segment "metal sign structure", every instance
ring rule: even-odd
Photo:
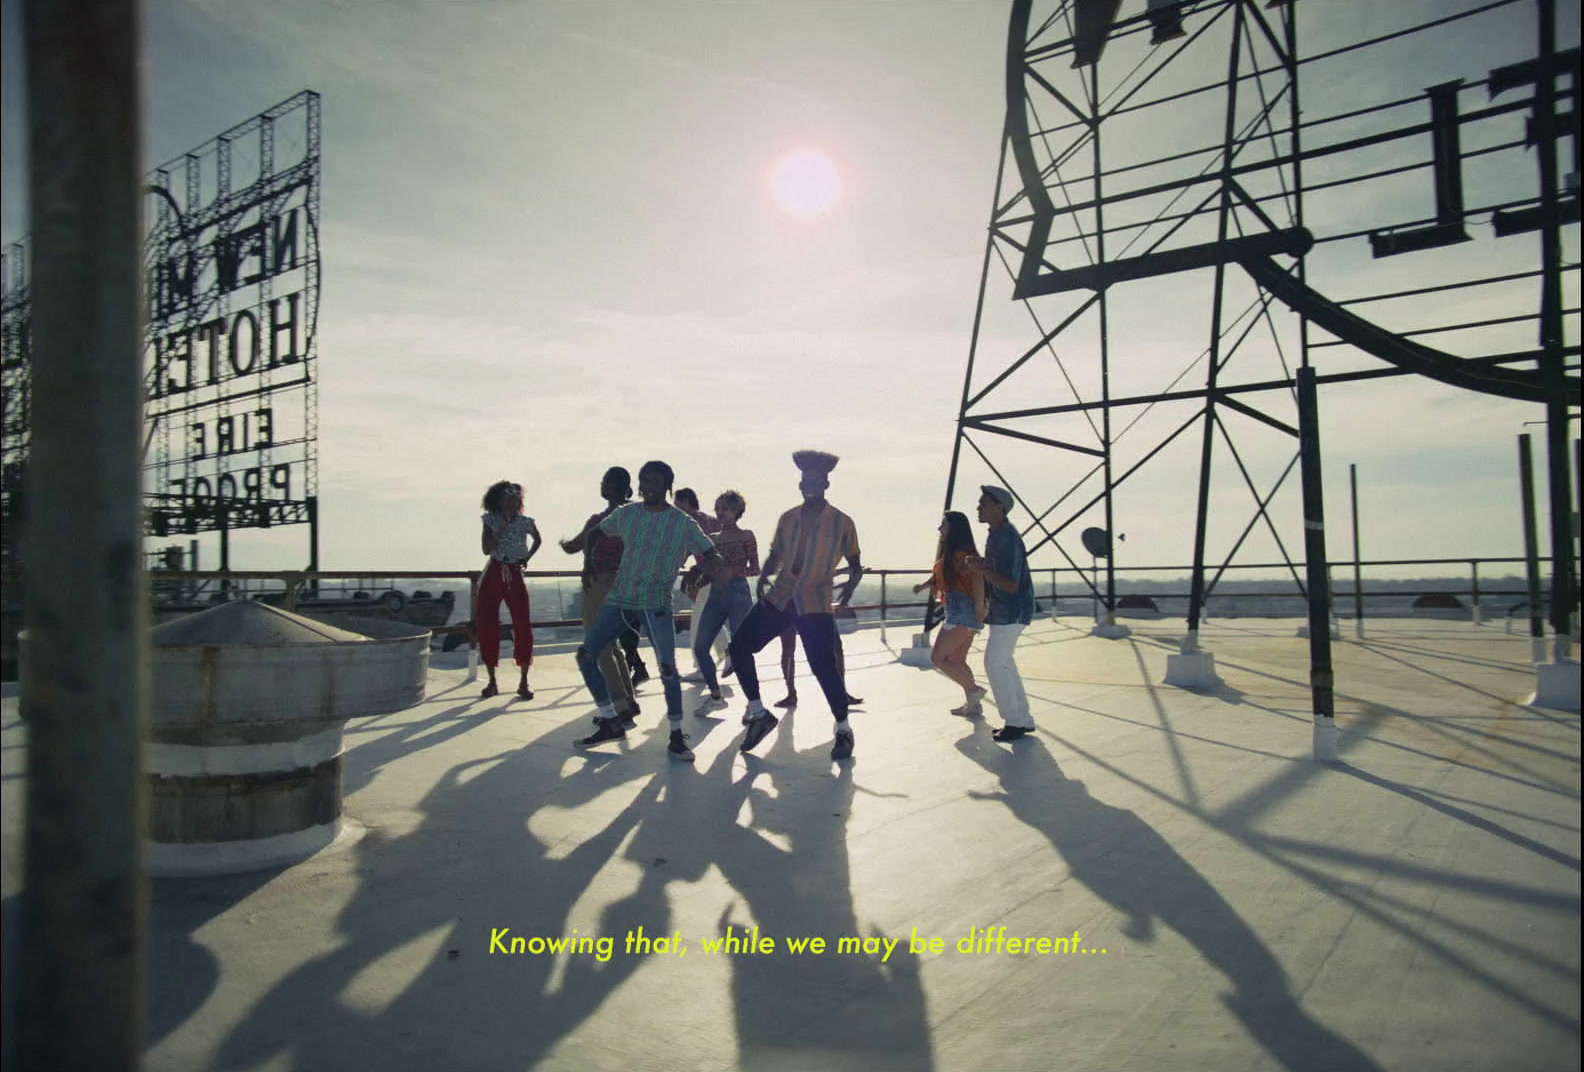
[[[1026,542],[1077,565],[1068,549],[1084,526],[1148,525],[1173,514],[1193,517],[1193,568],[1185,654],[1195,651],[1202,609],[1223,570],[1257,541],[1276,549],[1313,606],[1328,603],[1314,387],[1418,374],[1451,385],[1539,404],[1549,425],[1554,628],[1565,642],[1578,593],[1572,545],[1568,421],[1578,405],[1578,42],[1559,43],[1553,0],[1369,5],[1243,0],[1014,0],[1009,27],[1002,153],[947,494],[948,505],[967,464],[1012,490],[1026,512]],[[1301,481],[1305,577],[1293,563],[1298,543],[1275,519],[1294,516]],[[1196,457],[1199,480],[1190,486],[1155,461]],[[1116,558],[1109,559],[1096,595],[1114,612]]]
[[[310,568],[317,567],[317,322],[319,301],[320,95],[306,90],[154,170],[145,191],[147,294],[145,485],[149,531],[154,537],[221,533],[221,568],[227,568],[229,531],[308,523],[310,527]]]
[[[147,533],[158,538],[220,533],[220,569],[228,568],[230,531],[309,524],[309,569],[317,568],[318,350],[321,97],[306,90],[153,170],[145,187],[145,491]],[[3,439],[0,448],[0,506],[8,523],[21,515],[29,438],[30,349],[27,245],[24,238],[5,253],[3,297]],[[8,563],[14,556],[13,536],[5,539]],[[180,550],[154,552],[163,561]]]

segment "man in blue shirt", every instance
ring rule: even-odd
[[[984,484],[978,506],[978,519],[989,527],[983,558],[970,558],[969,564],[982,572],[988,597],[988,637],[983,661],[995,703],[1006,724],[992,735],[997,742],[1012,742],[1035,730],[1028,698],[1014,658],[1016,643],[1025,626],[1031,623],[1035,605],[1032,579],[1027,563],[1027,552],[1017,529],[1006,520],[1014,500],[1006,489]]]

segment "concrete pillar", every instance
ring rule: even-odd
[[[142,340],[140,7],[134,0],[29,0],[24,13],[28,75],[33,351],[29,524],[23,548],[29,652],[21,682],[21,703],[28,725],[28,816],[16,1054],[20,1067],[76,1070],[139,1068],[142,1057],[147,898],[141,855],[146,808],[141,767],[142,735],[147,706],[146,594],[141,562]]]

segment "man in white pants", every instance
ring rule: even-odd
[[[1025,626],[1031,623],[1035,602],[1025,546],[1017,529],[1006,520],[1014,500],[1006,489],[984,484],[978,506],[978,519],[988,526],[984,557],[970,557],[969,566],[979,569],[986,583],[988,636],[983,661],[995,703],[1005,724],[992,735],[997,742],[1013,742],[1035,729],[1025,688],[1015,662],[1015,645]]]

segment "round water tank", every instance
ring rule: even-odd
[[[342,828],[342,729],[347,718],[394,712],[422,700],[425,692],[429,651],[429,631],[398,622],[346,619],[333,626],[259,602],[239,600],[175,620],[151,629],[152,696],[146,765],[151,788],[149,866],[154,874],[217,874],[279,866],[305,858],[336,839]]]

